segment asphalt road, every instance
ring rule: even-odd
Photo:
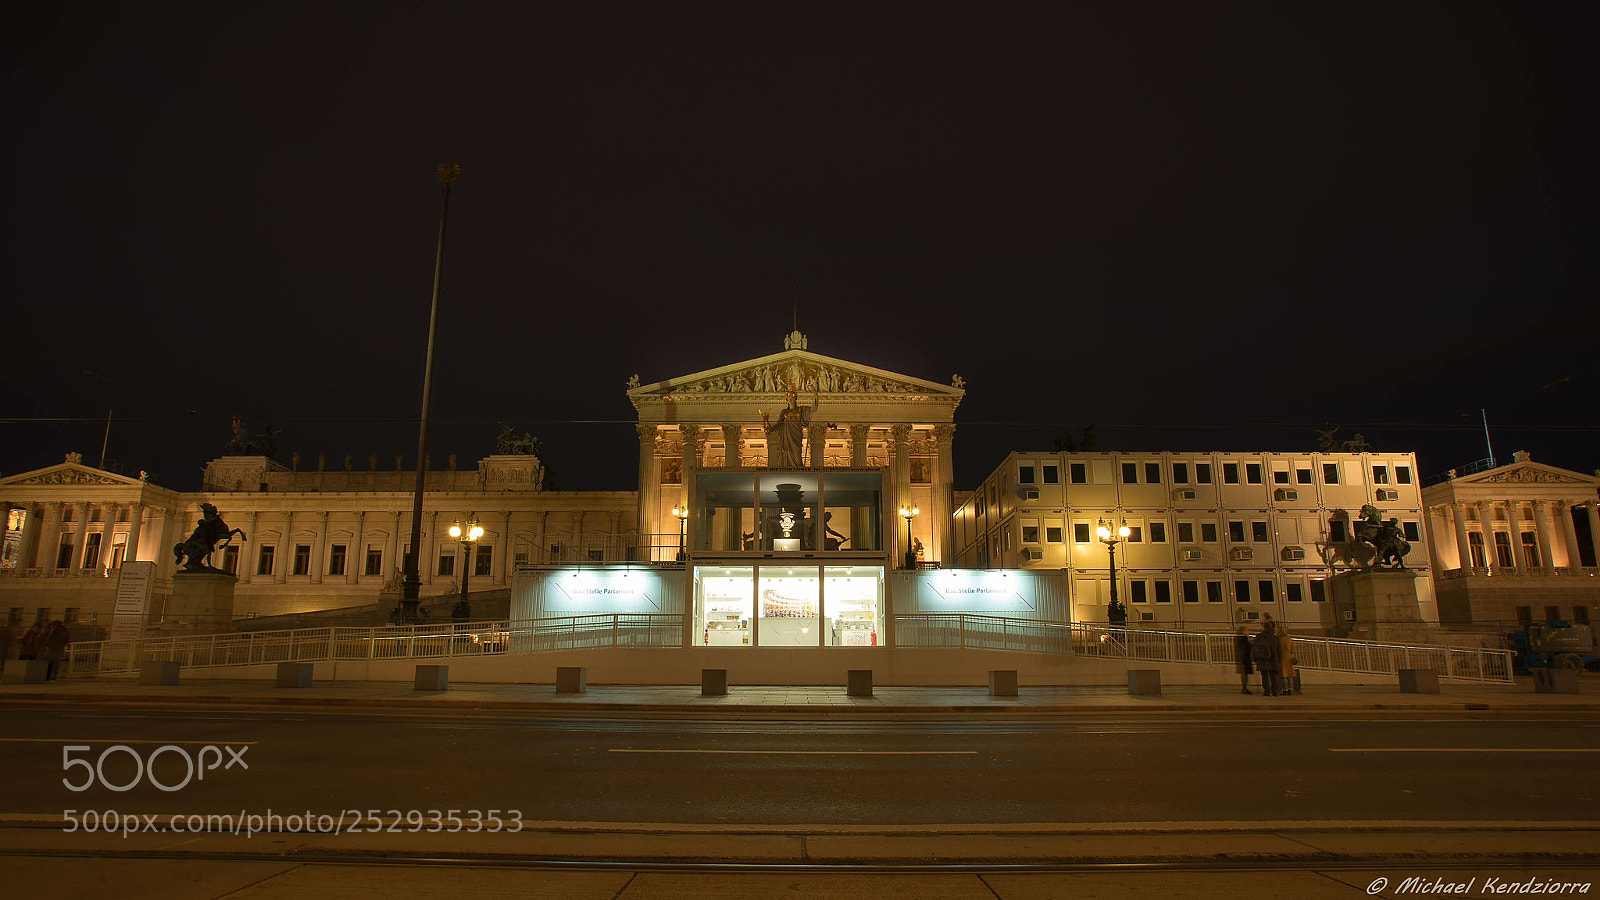
[[[1557,716],[1414,717],[1373,713],[1257,717],[1228,713],[1095,716],[859,715],[838,719],[662,713],[500,716],[470,712],[418,715],[365,711],[10,706],[0,710],[0,769],[7,773],[0,814],[56,816],[64,809],[105,809],[152,814],[372,810],[385,820],[414,809],[499,810],[527,821],[884,825],[1136,822],[1600,820],[1600,718],[1591,713]],[[178,790],[165,793],[138,776],[134,754],[145,760],[168,743],[195,757],[207,744],[235,748],[208,754],[206,763],[224,763]],[[163,751],[152,767],[163,784],[182,783],[187,770],[183,752]],[[64,771],[63,747],[83,745],[68,757],[102,761],[99,774],[79,764]],[[80,793],[62,784],[90,781]],[[103,786],[136,783],[124,792]]]

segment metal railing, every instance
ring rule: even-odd
[[[67,649],[62,671],[68,677],[136,674],[143,662],[177,662],[185,668],[218,668],[279,663],[444,658],[608,648],[675,647],[683,646],[683,616],[664,614],[612,614],[413,626],[337,627],[188,636],[163,636],[134,640],[73,643]]]
[[[1233,632],[1179,632],[962,614],[917,614],[894,617],[896,647],[983,649],[1077,655],[1081,657],[1232,666],[1235,660]],[[1510,650],[1429,645],[1375,643],[1295,635],[1292,647],[1299,669],[1393,675],[1403,668],[1435,669],[1444,678],[1477,682],[1512,683],[1512,661]]]

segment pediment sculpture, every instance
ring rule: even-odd
[[[792,385],[798,392],[811,394],[870,393],[932,393],[928,388],[903,381],[838,365],[800,360],[787,360],[725,373],[712,377],[689,382],[674,388],[674,392],[724,394],[782,394]]]

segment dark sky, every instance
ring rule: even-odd
[[[1600,466],[1594,253],[1597,150],[1593,3],[655,4],[41,4],[4,30],[5,321],[0,389],[0,473],[51,465],[70,449],[98,462],[107,409],[115,409],[108,457],[175,489],[197,488],[201,466],[225,447],[232,415],[279,428],[281,456],[413,458],[439,202],[434,164],[457,161],[437,353],[434,458],[487,454],[501,420],[538,434],[562,488],[632,490],[636,450],[623,383],[633,372],[654,381],[780,350],[796,295],[811,350],[935,380],[967,379],[956,446],[958,486],[970,487],[1010,449],[1050,449],[1056,437],[1094,423],[1101,450],[1310,450],[1324,421],[1389,450],[1417,450],[1426,474],[1485,456],[1478,409],[1487,408],[1499,457],[1518,449],[1584,472]]]

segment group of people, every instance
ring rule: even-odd
[[[70,629],[60,620],[54,620],[48,623],[37,622],[17,640],[10,626],[0,626],[0,674],[4,671],[5,662],[10,656],[13,643],[18,645],[17,659],[23,661],[40,659],[48,661],[47,680],[55,680],[59,672],[61,660],[65,657],[66,648],[70,641]]]
[[[1251,694],[1249,680],[1253,671],[1260,671],[1263,696],[1285,696],[1293,694],[1298,689],[1299,681],[1290,633],[1285,626],[1274,621],[1270,615],[1263,618],[1261,630],[1252,638],[1244,626],[1239,626],[1235,639],[1236,670],[1239,675],[1242,694]]]

